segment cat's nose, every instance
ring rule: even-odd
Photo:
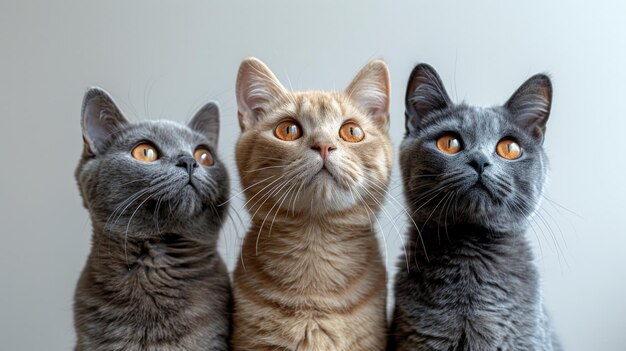
[[[476,170],[476,172],[480,175],[484,172],[485,168],[491,165],[485,157],[481,156],[476,156],[468,162],[469,165]]]
[[[331,151],[336,150],[335,146],[329,143],[317,143],[310,148],[319,152],[323,160],[326,161],[330,152]]]
[[[185,155],[178,158],[176,166],[179,167],[185,168],[190,176],[199,165],[198,164],[194,157],[193,157]]]

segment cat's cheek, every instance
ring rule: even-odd
[[[417,184],[413,184],[415,180],[414,179],[417,175],[415,167],[411,165],[418,165],[420,160],[421,155],[419,151],[415,142],[411,141],[406,141],[401,144],[400,161],[401,165],[410,165],[407,167],[401,167],[403,174],[404,181],[409,183],[409,185],[414,187]]]

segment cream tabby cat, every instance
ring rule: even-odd
[[[235,298],[233,350],[352,350],[384,350],[386,342],[386,274],[373,228],[391,173],[392,148],[388,134],[389,116],[389,73],[383,61],[373,61],[363,68],[344,92],[288,92],[266,66],[257,59],[249,58],[241,63],[236,87],[239,121],[242,132],[236,148],[236,160],[252,220],[234,276],[234,294]]]

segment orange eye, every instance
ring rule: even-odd
[[[522,149],[520,145],[514,140],[509,138],[504,138],[497,143],[496,150],[497,154],[503,158],[509,160],[514,160],[519,158],[522,154]]]
[[[364,138],[364,132],[356,123],[352,122],[345,123],[340,129],[339,134],[343,140],[354,143],[362,141]]]
[[[455,154],[462,150],[461,140],[456,136],[452,134],[445,134],[437,139],[436,144],[439,150],[440,150],[444,153],[449,154]]]
[[[203,147],[200,147],[196,149],[194,153],[194,157],[199,164],[206,167],[213,165],[214,161],[212,156],[210,152],[207,148]]]
[[[144,143],[137,146],[133,149],[131,153],[134,158],[142,162],[148,163],[156,161],[158,158],[158,153],[155,147],[148,143]]]
[[[289,120],[281,122],[277,125],[274,131],[275,136],[280,139],[284,141],[292,141],[297,139],[302,136],[302,132],[301,127],[294,121]]]

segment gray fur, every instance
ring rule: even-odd
[[[103,90],[93,89],[86,93],[83,106],[82,124],[85,149],[76,171],[76,177],[85,206],[89,212],[93,226],[92,249],[78,283],[75,294],[74,311],[78,350],[227,350],[230,331],[231,290],[227,270],[216,249],[218,234],[227,209],[218,205],[224,203],[228,196],[229,182],[226,169],[216,156],[216,144],[219,127],[219,115],[215,104],[209,103],[196,114],[188,127],[170,121],[147,121],[130,124]],[[216,163],[209,167],[199,166],[190,174],[187,168],[176,166],[183,156],[189,158],[200,144],[209,149]],[[131,157],[131,150],[142,142],[149,142],[158,148],[160,158],[154,163],[142,163]]]
[[[539,290],[539,279],[525,232],[541,198],[547,171],[547,158],[541,146],[550,109],[552,90],[549,78],[542,74],[531,78],[502,106],[482,108],[452,103],[434,69],[426,64],[415,66],[409,81],[406,98],[406,135],[401,146],[401,164],[405,193],[414,226],[408,233],[407,257],[402,257],[395,283],[395,307],[389,350],[560,350],[549,324]],[[523,148],[523,155],[517,160],[506,160],[495,154],[496,144],[504,137],[514,137]],[[448,155],[437,150],[436,139],[443,134],[452,132],[462,139],[463,148],[458,154]],[[471,163],[486,164],[482,176]]]

